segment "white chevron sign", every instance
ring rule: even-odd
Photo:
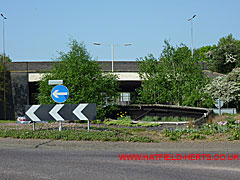
[[[64,121],[64,120],[58,113],[58,111],[65,105],[63,104],[59,104],[55,105],[49,113],[56,121]]]
[[[88,120],[88,119],[82,112],[88,104],[79,104],[73,112],[80,120]]]
[[[37,105],[27,105],[25,108],[26,119],[34,122],[47,121],[55,121],[76,120],[95,120],[96,118],[96,104],[93,103],[89,104],[85,103],[83,104],[67,104]]]
[[[42,121],[34,114],[36,110],[41,106],[39,105],[33,105],[26,111],[26,115],[33,121]]]

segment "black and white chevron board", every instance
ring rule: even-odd
[[[26,105],[25,110],[26,119],[34,122],[47,121],[54,121],[77,120],[95,120],[96,118],[96,104],[89,104],[85,103],[87,104],[66,104],[46,105]]]

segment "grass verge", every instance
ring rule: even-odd
[[[89,133],[86,128],[87,127],[76,129],[78,128],[72,129],[68,129],[66,128],[59,132],[57,129],[39,129],[35,131],[32,131],[29,127],[27,128],[7,128],[1,127],[0,130],[0,137],[7,138],[7,137],[25,139],[49,139],[58,140],[60,139],[68,141],[69,140],[74,140],[79,141],[83,140],[92,141],[113,141],[113,142],[117,141],[140,142],[152,142],[154,141],[150,138],[146,136],[142,135],[138,136],[138,132],[145,131],[145,129],[139,129],[117,128],[103,127],[105,126],[101,127],[91,127],[91,131]]]
[[[16,123],[16,120],[0,120],[0,123]]]
[[[201,128],[189,127],[185,129],[164,129],[163,131],[155,130],[151,130],[147,128],[137,128],[139,127],[131,128],[127,127],[125,128],[113,127],[106,125],[99,124],[91,126],[91,130],[89,133],[87,130],[86,124],[76,123],[63,123],[63,131],[59,132],[58,129],[58,122],[39,124],[36,125],[36,131],[32,131],[32,125],[26,124],[20,124],[12,123],[0,124],[0,137],[6,138],[9,137],[13,138],[30,139],[51,139],[56,140],[60,139],[64,140],[89,141],[116,141],[139,142],[149,142],[172,141],[191,141],[195,140],[220,141],[227,141],[240,140],[240,119],[238,115],[236,116],[225,116],[225,118],[221,117],[221,120],[216,121],[210,124],[204,124]],[[124,123],[131,126],[131,122],[125,119],[126,120],[113,121],[119,123]],[[112,122],[111,120],[106,122]]]

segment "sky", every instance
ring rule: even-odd
[[[155,57],[159,57],[163,48],[164,40],[169,40],[172,45],[176,46],[182,43],[191,48],[191,23],[187,20],[194,15],[197,15],[193,20],[193,47],[198,48],[202,46],[216,44],[220,38],[232,33],[234,38],[240,39],[240,13],[239,9],[240,5],[240,0],[203,0],[199,1],[195,0],[40,0],[0,0],[0,13],[7,17],[5,21],[5,52],[14,62],[23,61],[33,61],[54,60],[59,56],[58,52],[68,52],[69,48],[68,43],[72,39],[83,42],[94,60],[112,60],[111,49],[110,44],[121,45],[131,42],[132,46],[115,46],[114,51],[114,60],[134,60],[152,53]],[[3,31],[3,26],[2,17],[0,17],[0,53],[3,53],[2,37]],[[93,45],[94,42],[105,44],[100,46]]]

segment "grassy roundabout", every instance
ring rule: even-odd
[[[182,129],[179,128],[175,129],[165,129],[161,131],[157,130],[147,129],[152,126],[149,124],[136,125],[131,123],[129,119],[123,119],[116,121],[104,121],[104,124],[91,124],[91,131],[87,133],[87,128],[85,123],[77,123],[63,122],[63,131],[59,132],[58,129],[58,123],[56,122],[40,124],[36,124],[36,130],[32,131],[32,124],[18,124],[11,122],[4,123],[0,123],[0,137],[5,138],[9,137],[13,138],[30,139],[54,139],[85,141],[83,140],[92,141],[117,141],[140,142],[149,142],[172,141],[189,141],[196,140],[219,141],[225,141],[240,140],[240,115],[226,115],[215,117],[212,123],[208,124],[204,124],[201,128],[189,127]],[[110,125],[118,125],[122,127],[114,127]],[[99,123],[99,121],[95,121],[95,123]],[[135,128],[131,128],[132,125]]]

